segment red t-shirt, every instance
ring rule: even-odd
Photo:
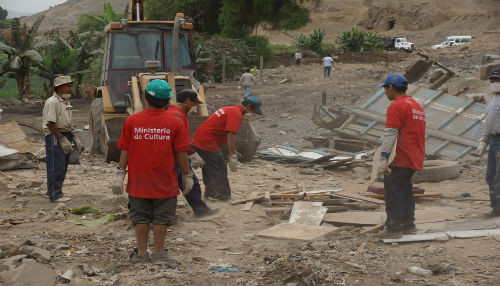
[[[386,128],[394,128],[399,130],[396,149],[396,156],[391,166],[423,170],[423,163],[425,155],[425,127],[426,123],[425,114],[422,108],[411,96],[405,95],[401,95],[391,103],[387,110]]]
[[[177,181],[177,176],[174,167],[176,162],[174,153],[189,150],[189,136],[182,120],[168,113],[164,110],[146,109],[127,118],[124,124],[121,136],[117,146],[118,148],[129,152],[128,157],[128,182],[126,190],[129,195],[133,197],[158,199],[174,197],[179,194],[179,189]]]
[[[240,125],[242,121],[243,109],[239,104],[235,106],[230,106],[219,109],[215,112],[202,124],[197,129],[191,144],[205,151],[220,151],[220,146],[227,142],[227,132],[231,132],[237,134]]]
[[[190,129],[189,124],[188,117],[184,110],[179,107],[175,105],[171,105],[166,112],[173,115],[181,119],[187,129],[188,142],[189,140],[190,142],[190,136],[189,138],[190,133]],[[196,152],[190,147],[188,151],[188,155],[194,154]]]

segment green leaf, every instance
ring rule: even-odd
[[[28,50],[21,54],[21,57],[27,57],[31,59],[32,61],[41,62],[43,61],[43,59],[39,52],[38,52],[34,50]]]
[[[101,225],[105,224],[111,221],[113,221],[114,217],[112,214],[108,214],[98,219],[88,218],[90,219],[77,219],[75,220],[75,224],[80,225],[82,225],[90,227],[97,227]]]
[[[10,69],[14,69],[12,70],[18,69],[20,68],[22,64],[22,60],[20,56],[16,56],[10,61],[9,65]]]
[[[17,53],[17,49],[13,48],[14,47],[9,46],[2,42],[0,42],[0,50],[8,54],[13,54]]]
[[[99,210],[94,208],[90,206],[82,206],[84,207],[69,209],[69,210],[71,213],[80,215],[90,213],[100,214],[100,212]]]

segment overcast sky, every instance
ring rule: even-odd
[[[36,13],[41,11],[46,10],[51,6],[54,6],[62,3],[67,1],[65,0],[0,0],[0,6],[5,9],[14,11],[18,12],[29,13]]]

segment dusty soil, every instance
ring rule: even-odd
[[[393,245],[386,245],[369,236],[360,235],[361,227],[337,225],[339,229],[310,243],[262,238],[255,233],[287,220],[283,216],[267,214],[268,207],[256,203],[249,212],[242,211],[243,205],[207,201],[210,206],[222,209],[224,215],[213,221],[197,221],[183,198],[179,197],[178,222],[168,230],[166,246],[181,265],[175,269],[149,264],[130,264],[127,258],[135,244],[134,233],[127,218],[119,218],[102,226],[93,228],[74,224],[79,215],[52,211],[57,207],[45,198],[45,164],[40,162],[37,169],[7,171],[0,173],[0,245],[11,243],[18,245],[29,239],[38,247],[49,249],[53,257],[47,264],[60,274],[69,269],[76,272],[71,285],[421,285],[499,285],[500,244],[497,237],[491,237]],[[323,79],[321,64],[316,60],[297,67],[290,63],[264,70],[264,80],[251,91],[263,101],[264,116],[253,118],[253,125],[262,138],[261,148],[279,145],[307,148],[312,146],[303,136],[315,136],[327,131],[316,126],[310,120],[313,103],[320,103],[323,90],[327,93],[328,103],[335,102],[348,106],[354,106],[367,99],[388,73],[402,73],[419,58],[416,54],[389,53],[381,56],[364,55],[358,62],[355,55],[345,55],[340,58],[330,79]],[[368,182],[360,173],[347,169],[328,171],[321,169],[306,170],[298,167],[259,160],[240,165],[238,172],[229,174],[234,199],[246,198],[252,191],[311,190],[341,188],[350,193],[358,193],[366,190]],[[452,209],[454,221],[423,224],[416,222],[420,232],[471,228],[480,225],[498,228],[499,219],[488,220],[482,215],[490,210],[487,186],[484,180],[486,160],[482,159],[474,162],[461,162],[461,173],[458,179],[418,185],[428,192],[443,194],[443,198],[418,199],[417,210]],[[73,199],[65,204],[70,208],[90,205],[106,213],[118,213],[125,207],[126,198],[113,196],[109,187],[116,163],[107,164],[102,156],[83,153],[80,165],[70,165],[63,191]],[[477,64],[484,49],[470,49],[459,56],[451,50],[430,52],[442,62],[454,63],[461,72],[446,84],[452,89],[469,77],[474,79],[474,90],[487,91],[488,83],[478,80]],[[244,95],[235,82],[208,88],[207,101],[211,111],[221,106],[239,103]],[[37,126],[41,123],[41,103],[5,109],[2,120],[16,120]],[[447,272],[429,277],[416,276],[405,271],[408,266],[418,265],[428,256],[435,256],[446,268]],[[89,101],[73,100],[75,124],[79,130],[88,125]],[[35,129],[23,126],[24,130],[37,145],[42,147],[41,136]],[[92,265],[98,269],[98,276],[86,277],[78,265]],[[210,270],[211,266],[229,266],[237,268],[242,272],[218,272]],[[88,147],[88,130],[82,130],[81,134],[84,144]],[[68,256],[64,252],[67,247],[74,249],[74,253]],[[471,194],[469,199],[462,200],[463,193]],[[290,82],[278,84],[287,77]],[[369,172],[370,161],[365,168]]]

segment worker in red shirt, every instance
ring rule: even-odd
[[[189,168],[187,153],[189,149],[188,132],[182,120],[168,113],[165,109],[173,95],[169,84],[165,80],[155,79],[148,84],[145,91],[145,97],[148,108],[125,119],[121,136],[117,146],[121,151],[119,164],[117,172],[112,182],[112,189],[115,194],[123,193],[123,180],[128,170],[128,182],[126,190],[129,196],[129,216],[134,226],[138,246],[129,257],[132,262],[159,262],[176,263],[173,259],[167,255],[164,245],[168,224],[174,220],[179,189],[175,167],[176,161],[182,170],[183,183],[186,188],[191,189],[193,182],[193,175]],[[148,237],[150,225],[153,224],[154,244],[153,253],[150,258],[147,253]]]
[[[216,200],[226,201],[231,199],[231,192],[227,174],[227,167],[220,147],[227,142],[229,153],[229,167],[232,172],[236,172],[238,158],[236,152],[236,136],[244,114],[257,114],[262,115],[260,99],[249,97],[244,99],[241,105],[231,106],[221,108],[214,112],[203,124],[198,127],[191,144],[193,149],[198,153],[205,163],[202,169],[203,180],[205,187],[204,197],[218,199]]]
[[[386,229],[376,235],[382,238],[398,237],[408,233],[416,233],[416,227],[414,223],[415,201],[413,196],[411,179],[416,170],[423,170],[423,163],[425,155],[425,134],[426,118],[422,107],[410,96],[406,94],[408,83],[405,77],[398,74],[390,74],[380,86],[384,86],[386,97],[392,102],[387,109],[387,115],[382,145],[381,159],[377,171],[377,177],[384,177],[384,184],[387,219],[385,223]],[[396,153],[392,162],[387,162],[394,145],[396,143]]]
[[[195,216],[201,218],[211,217],[216,215],[221,211],[218,209],[213,209],[208,207],[202,199],[201,192],[201,187],[198,179],[192,168],[196,169],[203,166],[204,162],[198,154],[191,148],[188,151],[188,157],[191,171],[193,174],[193,187],[190,189],[184,189],[183,193],[188,203],[191,207]],[[167,113],[171,114],[181,119],[187,129],[188,142],[189,140],[189,129],[188,114],[191,109],[199,104],[204,103],[199,100],[196,92],[191,89],[185,89],[177,93],[176,98],[176,103],[168,108]],[[179,165],[176,163],[176,170],[178,178],[178,183],[180,188],[183,189],[182,178],[182,171]]]

